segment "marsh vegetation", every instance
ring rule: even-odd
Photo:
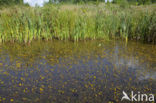
[[[70,40],[75,41],[92,39],[106,39],[104,40],[116,39],[118,38],[127,40],[130,39],[140,40],[145,42],[156,43],[156,4],[151,5],[139,6],[130,5],[125,7],[119,5],[107,4],[102,3],[97,5],[93,4],[75,5],[71,4],[65,5],[58,4],[54,5],[48,4],[41,8],[37,7],[18,6],[14,6],[7,8],[2,8],[0,11],[0,42],[4,42],[8,41],[13,42],[23,42],[27,43],[36,40],[49,40],[53,39],[66,40]]]

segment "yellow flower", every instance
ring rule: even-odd
[[[22,86],[21,82],[20,84],[19,82],[19,86]]]
[[[7,100],[5,99],[7,98],[3,98],[3,101]]]
[[[10,99],[11,102],[15,101],[13,100],[15,99]]]
[[[96,76],[94,76],[94,79],[96,79]]]
[[[22,66],[20,65],[22,64],[18,63],[17,62],[16,67],[20,68]]]
[[[43,92],[43,88],[40,88],[40,92]]]
[[[3,63],[0,63],[0,66],[3,66]]]
[[[23,77],[19,78],[23,81],[24,81],[24,78]]]

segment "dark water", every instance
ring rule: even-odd
[[[0,103],[7,103],[11,102],[18,103],[109,103],[120,103],[123,95],[122,93],[123,89],[127,94],[130,94],[132,90],[136,93],[140,92],[150,94],[156,94],[156,46],[154,45],[143,44],[134,42],[130,42],[126,45],[125,42],[99,41],[91,41],[75,43],[71,42],[57,41],[42,42],[38,41],[35,41],[31,44],[27,45],[23,45],[16,43],[13,44],[9,43],[1,44],[0,47]],[[126,99],[123,103],[127,102]]]

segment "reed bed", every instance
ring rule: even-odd
[[[121,38],[126,40],[131,39],[140,40],[146,42],[156,43],[156,5],[142,6],[135,6],[121,7],[117,5],[110,4],[106,5],[105,4],[95,5],[90,5],[84,4],[86,5],[71,5],[67,6],[63,5],[47,5],[43,7],[29,7],[15,6],[7,8],[2,8],[0,11],[0,42],[8,42],[6,41],[15,42],[22,42],[29,43],[33,40],[49,40],[53,39],[66,40],[71,40],[75,41],[93,39],[103,39],[108,40],[112,39]]]

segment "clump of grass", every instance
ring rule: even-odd
[[[82,5],[78,6],[78,5],[70,9],[62,8],[63,6],[52,5],[48,5],[42,8],[22,7],[18,7],[16,6],[9,9],[4,9],[0,11],[0,42],[4,42],[8,41],[13,42],[22,42],[29,43],[33,40],[43,40],[41,39],[48,40],[54,39],[67,40],[72,40],[76,41],[90,39],[104,39],[108,40],[114,38],[122,38],[126,40],[131,39],[141,40],[147,42],[151,42],[156,43],[156,21],[155,6],[144,8],[144,6],[137,7],[133,6],[128,8],[123,9],[122,7],[115,5],[110,5],[112,4],[106,5],[102,4],[96,5],[89,5],[85,4],[87,5]]]

